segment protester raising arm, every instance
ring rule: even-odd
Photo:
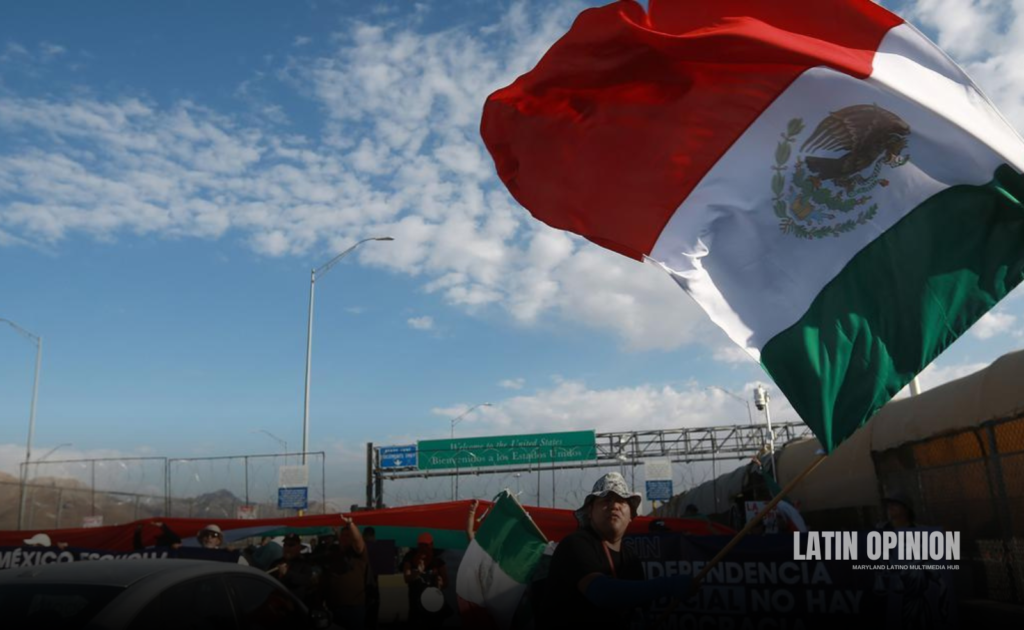
[[[366,548],[366,544],[362,534],[351,518],[347,518],[343,516],[343,526],[338,531],[338,536],[340,540],[346,531],[352,536],[352,550],[357,554],[362,554]]]
[[[467,518],[466,531],[468,539],[471,543],[475,537],[476,513],[479,506],[479,501],[474,499],[470,503]]]

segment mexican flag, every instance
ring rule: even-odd
[[[531,577],[545,550],[548,541],[508,490],[498,496],[467,550],[458,570],[456,585],[464,627],[510,628],[520,601],[525,593]]]
[[[650,0],[648,12],[629,0],[585,11],[531,71],[489,97],[483,111],[482,136],[508,189],[536,218],[627,256],[660,264],[729,336],[764,367],[829,452],[834,449],[1021,281],[1024,270],[1024,142],[965,73],[914,27],[869,0],[718,0],[709,3]]]

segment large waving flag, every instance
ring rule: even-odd
[[[487,99],[482,122],[482,136],[510,193],[538,219],[635,259],[649,258],[663,266],[729,336],[761,364],[830,452],[1021,281],[1024,270],[1024,142],[967,75],[911,25],[868,0],[717,0],[713,2],[650,0],[648,13],[631,0],[585,11],[533,70]]]
[[[504,491],[498,497],[467,550],[458,570],[456,587],[465,626],[507,628],[511,626],[517,608],[547,545],[547,540],[510,492]]]

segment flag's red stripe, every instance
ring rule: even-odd
[[[213,521],[226,532],[238,529],[271,527],[275,529],[289,527],[301,529],[321,527],[338,527],[344,522],[340,513],[294,517],[246,520],[238,519],[226,519],[150,518],[125,524],[111,525],[98,528],[40,529],[17,531],[0,531],[0,546],[21,546],[24,539],[45,530],[54,542],[66,542],[72,547],[121,551],[131,551],[135,526],[147,522],[162,521],[183,538],[190,538]],[[359,526],[385,526],[465,531],[469,500],[359,512],[349,514]],[[559,541],[578,527],[572,510],[524,506],[527,512],[549,540]],[[711,535],[730,532],[701,519],[684,519],[668,518],[663,520],[672,531],[698,535]],[[646,533],[653,517],[638,517],[631,522],[628,533],[633,534]],[[159,530],[148,526],[144,531],[144,544],[153,545]],[[479,514],[485,514],[493,503],[480,500]]]
[[[487,99],[480,130],[502,180],[516,199],[539,219],[555,227],[570,230],[614,251],[639,259],[650,252],[667,221],[700,180],[759,115],[805,70],[822,65],[863,79],[871,74],[873,55],[885,33],[903,20],[867,0],[716,0],[712,2],[651,1],[651,15],[630,0],[582,12],[568,33],[550,49],[534,69]],[[767,178],[771,173],[752,173],[738,175]]]

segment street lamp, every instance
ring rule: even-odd
[[[492,403],[484,402],[471,407],[461,414],[451,419],[451,439],[454,439],[454,429],[457,424],[462,421],[463,418],[478,408],[483,407],[489,407],[493,406]]]
[[[770,411],[769,406],[770,400],[770,396],[766,389],[759,383],[754,390],[754,402],[758,410],[763,410],[765,413],[769,438],[769,448],[772,470],[772,475],[774,479],[779,480],[775,466],[775,438],[771,423]]]
[[[466,416],[478,408],[483,407],[488,407],[493,406],[492,403],[484,402],[473,406],[457,416],[451,419],[450,423],[451,433],[451,439],[454,440],[454,428]],[[452,496],[453,500],[457,500],[458,492],[458,451],[453,443],[450,448],[455,451],[456,457],[456,474],[452,481]]]
[[[68,446],[73,446],[73,443],[62,443],[52,448],[42,457],[36,462],[37,464],[44,461],[51,455],[60,448]]]
[[[393,241],[392,236],[363,239],[336,256],[319,268],[311,270],[307,338],[307,355],[305,375],[305,385],[302,442],[302,465],[306,465],[306,455],[308,451],[309,409],[311,366],[312,335],[315,281],[318,275],[323,276],[341,260],[362,244],[371,241]]]
[[[723,393],[733,398],[746,406],[748,413],[748,419],[750,424],[753,425],[752,412],[750,408],[750,402],[744,399],[737,394],[727,389],[715,385],[707,386],[707,389],[713,389]]]
[[[0,322],[5,322],[27,339],[35,343],[37,351],[36,353],[35,370],[30,411],[29,426],[24,469],[21,477],[18,519],[18,529],[22,530],[26,500],[26,487],[29,464],[31,460],[31,451],[35,425],[36,408],[43,342],[42,338],[31,333],[9,320],[0,317]]]
[[[251,430],[250,433],[261,433],[266,435],[277,442],[281,446],[282,450],[287,458],[288,449],[287,442],[270,432],[266,430],[262,429],[257,429],[255,430]]]

